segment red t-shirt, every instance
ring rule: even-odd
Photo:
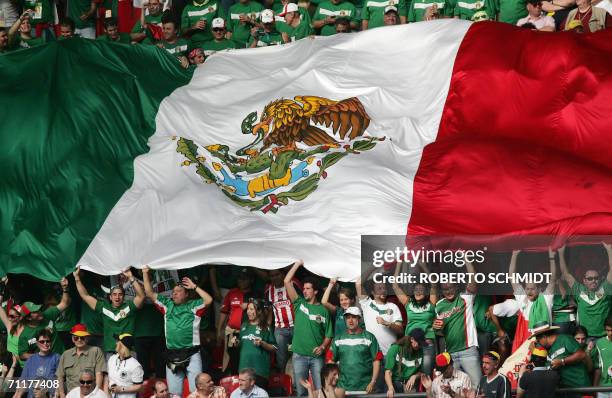
[[[233,329],[240,330],[242,322],[243,312],[241,305],[244,301],[244,293],[238,288],[234,288],[229,290],[224,298],[220,311],[224,313],[229,314],[228,317],[227,326]]]

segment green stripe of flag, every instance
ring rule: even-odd
[[[133,182],[133,158],[148,151],[147,140],[155,131],[155,116],[161,101],[179,87],[189,82],[191,73],[182,69],[175,59],[164,51],[152,46],[132,46],[79,39],[52,42],[44,46],[0,56],[0,162],[2,169],[0,176],[0,273],[28,273],[47,280],[57,280],[72,270],[116,202]]]

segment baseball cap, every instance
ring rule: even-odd
[[[261,22],[264,23],[270,23],[274,22],[275,18],[274,17],[274,13],[273,11],[269,9],[266,9],[261,12]]]
[[[214,18],[212,21],[212,28],[225,28],[225,22],[223,18]]]
[[[87,329],[86,325],[82,324],[76,324],[71,328],[70,333],[73,335],[82,337],[85,336],[90,336],[90,334]]]
[[[398,11],[397,7],[390,5],[392,6],[387,6],[384,11],[385,14],[392,11],[397,13]]]
[[[479,11],[475,13],[474,13],[471,19],[472,21],[476,22],[489,20],[489,17],[486,11]]]
[[[360,309],[360,308],[353,306],[352,307],[348,307],[345,311],[343,315],[344,316],[348,315],[352,315],[362,317],[362,313]]]
[[[28,315],[33,312],[37,312],[41,310],[42,306],[40,304],[36,304],[28,301],[28,302],[23,303],[21,306],[21,311],[24,315]]]
[[[289,3],[285,5],[284,8],[283,12],[280,14],[278,15],[284,17],[287,13],[294,12],[298,12],[298,5],[294,3]]]
[[[448,367],[451,364],[452,360],[450,355],[448,352],[444,352],[440,354],[438,354],[435,358],[435,365],[437,370],[442,371]]]
[[[132,335],[128,333],[124,333],[119,335],[115,334],[113,336],[115,339],[119,341],[130,350],[132,350],[135,344],[135,340],[133,336]]]

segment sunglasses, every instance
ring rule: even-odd
[[[584,279],[587,281],[595,281],[599,280],[599,277],[585,277]]]
[[[95,382],[92,380],[79,380],[79,383],[82,385],[91,385]]]
[[[41,344],[50,344],[51,342],[51,340],[38,340],[38,343]]]
[[[224,30],[223,28],[213,28],[212,31],[216,32],[220,32]]]
[[[84,336],[78,336],[74,335],[71,337],[75,340],[80,341],[85,341],[86,339],[86,337]]]

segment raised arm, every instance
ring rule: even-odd
[[[144,289],[146,296],[154,302],[158,301],[157,300],[157,293],[154,292],[151,282],[150,277],[150,269],[149,267],[145,265],[142,269],[143,277]]]
[[[11,328],[11,324],[7,314],[3,306],[2,305],[6,288],[6,285],[8,281],[8,278],[6,278],[1,282],[0,283],[0,319],[4,325],[7,330],[7,333],[10,333]]]
[[[471,282],[467,284],[466,289],[466,291],[470,294],[476,294],[477,290],[477,285],[475,281],[473,276],[475,273],[475,269],[473,263],[468,261],[467,263],[466,261],[466,267],[467,273],[472,275],[471,280]]]
[[[136,295],[133,300],[134,305],[139,309],[143,306],[145,298],[145,293],[142,287],[138,281],[133,275],[131,268],[126,270],[121,273],[126,277],[129,282],[134,288]]]
[[[555,287],[557,279],[557,269],[555,261],[555,251],[553,251],[549,246],[548,253],[550,269],[551,276],[550,277],[550,281],[545,290],[546,295],[547,294],[554,294],[555,290]]]
[[[612,284],[612,244],[607,244],[609,243],[602,242],[603,245],[606,251],[608,258],[608,266],[609,268],[607,276],[607,281]]]
[[[509,272],[508,270],[509,275],[513,275],[516,273],[517,267],[517,263],[518,255],[519,255],[521,251],[519,250],[513,250],[509,266]],[[519,293],[522,289],[521,285],[515,282],[511,284],[513,289],[514,294],[519,294]]]
[[[559,259],[560,269],[562,276],[568,284],[570,288],[571,289],[574,285],[576,281],[575,279],[569,271],[567,265],[565,258],[565,246],[562,246],[558,251],[559,255]]]
[[[194,290],[202,299],[203,300],[206,307],[210,306],[212,304],[213,300],[212,296],[211,296],[203,289],[195,284],[190,278],[186,277],[185,276],[182,280],[182,285],[186,288],[190,290]]]
[[[304,264],[302,260],[297,260],[292,266],[286,275],[284,279],[284,285],[286,289],[288,298],[293,302],[298,298],[298,294],[293,285],[292,281],[298,269]]]
[[[407,305],[409,301],[409,297],[400,287],[396,280],[397,280],[403,263],[401,262],[397,262],[395,269],[394,276],[394,281],[392,285],[392,288],[396,296],[402,305],[406,306]]]
[[[438,300],[437,301],[438,293],[437,284],[433,283],[432,283],[430,287],[429,298],[430,296],[430,303],[435,306]],[[419,262],[417,266],[421,267],[422,271],[427,274],[430,274],[431,272],[429,268],[425,262]]]
[[[337,278],[333,278],[331,279],[330,279],[329,283],[323,295],[321,300],[321,304],[323,304],[331,314],[333,316],[335,316],[336,310],[336,306],[328,302],[332,291],[337,282]]]
[[[81,281],[79,274],[80,272],[80,267],[77,267],[73,274],[75,280],[75,284],[78,292],[82,300],[93,310],[95,310],[97,302],[97,299],[90,295],[85,287]]]
[[[71,302],[71,299],[68,288],[69,284],[68,280],[64,277],[60,282],[60,285],[62,289],[62,296],[60,301],[57,306],[57,309],[61,312],[68,308]]]

